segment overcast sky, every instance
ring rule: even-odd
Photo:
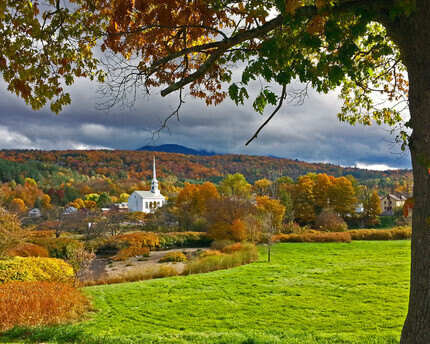
[[[396,135],[390,135],[389,129],[375,125],[370,127],[354,126],[339,122],[336,117],[341,104],[336,94],[319,95],[311,91],[304,105],[299,106],[285,105],[254,142],[245,147],[245,143],[271,112],[269,108],[264,117],[253,111],[250,103],[246,106],[237,107],[227,99],[222,105],[215,107],[206,107],[203,101],[188,97],[180,113],[180,122],[173,119],[169,122],[170,132],[165,130],[154,144],[158,145],[170,143],[180,144],[195,149],[203,149],[220,153],[231,153],[257,155],[268,155],[296,159],[309,162],[326,162],[343,165],[383,169],[388,168],[411,168],[409,154],[401,154],[400,147],[392,144]],[[100,148],[133,150],[145,145],[151,136],[145,129],[158,127],[160,122],[177,104],[176,95],[163,98],[156,91],[148,98],[142,95],[133,110],[112,109],[108,112],[95,109],[98,101],[97,84],[80,79],[71,89],[72,105],[67,107],[59,115],[51,114],[47,108],[36,112],[27,107],[23,101],[7,91],[3,82],[0,83],[0,149],[95,149]]]

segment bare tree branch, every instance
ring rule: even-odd
[[[276,108],[269,117],[259,128],[251,138],[247,141],[245,145],[247,145],[253,141],[257,137],[260,132],[270,121],[279,110],[282,106],[284,100],[286,96],[286,85],[283,85],[282,92],[280,97],[278,106]]]

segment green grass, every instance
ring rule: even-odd
[[[91,315],[92,320],[78,324],[35,330],[28,340],[36,342],[129,343],[274,343],[326,344],[347,343],[366,344],[398,343],[403,322],[406,314],[409,282],[410,241],[376,242],[358,241],[347,244],[284,243],[273,246],[271,263],[265,262],[264,247],[259,262],[233,269],[183,277],[174,277],[148,281],[86,288],[86,292],[91,295],[98,311]],[[15,329],[0,338],[3,342],[29,333],[27,329]]]

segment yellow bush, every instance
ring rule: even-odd
[[[72,267],[62,260],[53,258],[25,257],[15,257],[7,260],[0,260],[0,284],[12,281],[36,281],[47,282],[70,283],[74,281],[74,272]]]
[[[188,260],[184,253],[180,252],[169,252],[163,256],[159,261],[160,263],[167,262],[187,262]]]

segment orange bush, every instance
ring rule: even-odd
[[[35,238],[55,238],[55,234],[53,230],[36,230],[31,232],[31,236]]]
[[[49,257],[49,251],[44,247],[34,244],[30,243],[26,243],[24,244],[18,245],[13,248],[8,252],[10,256],[32,257]]]
[[[242,243],[238,242],[240,243],[235,243],[227,246],[222,249],[221,252],[224,253],[230,254],[236,252],[240,251],[244,248],[243,247]]]
[[[67,284],[40,282],[10,282],[0,286],[0,331],[5,331],[15,326],[32,326],[49,325],[73,321],[82,316],[86,311],[90,309],[90,302],[79,290]]]
[[[353,230],[349,231],[353,240],[403,240],[411,238],[412,232],[411,228],[398,227],[393,229],[381,230],[373,229]]]
[[[114,256],[111,258],[115,261],[122,261],[132,257],[139,256],[148,256],[150,251],[151,250],[147,247],[141,247],[131,246],[121,250]]]
[[[340,242],[347,243],[351,242],[351,235],[347,232],[321,232],[319,233],[292,234],[284,235],[279,235],[274,237],[275,241],[286,242],[314,242],[318,243],[333,242]]]
[[[152,248],[160,246],[160,243],[158,235],[154,233],[140,232],[142,233],[131,233],[123,234],[113,237],[112,241],[121,245],[127,246],[142,247],[148,247]]]

